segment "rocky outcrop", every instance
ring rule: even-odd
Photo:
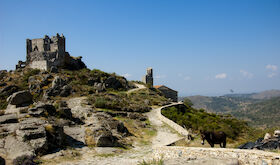
[[[52,82],[51,88],[47,90],[45,94],[48,96],[57,96],[59,95],[63,97],[66,97],[70,95],[72,90],[72,87],[66,83],[67,82],[58,76],[56,76]]]
[[[86,66],[84,62],[83,63],[82,58],[81,56],[77,57],[73,57],[68,54],[68,53],[67,51],[65,58],[65,68],[66,68],[70,70],[78,70],[82,69],[87,67]]]
[[[87,98],[85,97],[78,97],[76,98],[72,98],[68,100],[68,101],[63,104],[65,104],[64,107],[68,107],[72,110],[71,111],[73,117],[78,119],[82,121],[84,121],[87,117],[91,116],[93,112],[93,108],[87,103]]]
[[[1,136],[0,143],[0,152],[5,154],[7,159],[15,160],[23,156],[28,156],[33,157],[37,155],[41,155],[58,148],[64,147],[65,139],[65,135],[63,132],[63,128],[55,125],[49,124],[48,121],[38,118],[22,118],[18,124],[15,120],[14,123],[6,123],[0,125]]]
[[[16,114],[8,114],[6,115],[0,116],[0,124],[14,123],[18,122],[18,118]]]
[[[0,89],[0,95],[3,96],[9,96],[13,94],[13,93],[18,91],[19,88],[17,86],[13,85],[10,85],[6,86]]]
[[[28,113],[30,116],[37,117],[45,117],[52,116],[56,115],[56,111],[55,107],[51,104],[43,103],[38,103],[35,107],[28,109]]]
[[[116,89],[123,88],[123,86],[121,82],[116,77],[110,76],[110,77],[106,79],[104,83],[105,83],[105,87],[108,88]]]
[[[18,107],[22,106],[26,106],[32,103],[33,102],[32,99],[33,99],[31,93],[28,91],[18,91],[20,92],[13,93],[7,100],[8,103],[12,105],[16,105]]]
[[[123,137],[129,136],[130,134],[126,127],[124,126],[122,122],[112,119],[112,117],[102,112],[97,112],[95,113],[94,113],[90,120],[91,122],[87,123],[85,127],[85,143],[90,146],[107,147],[119,147],[123,145],[120,141]]]

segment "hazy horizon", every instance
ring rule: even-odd
[[[9,70],[14,69],[19,59],[25,61],[26,53],[26,38],[42,38],[46,34],[50,36],[63,33],[66,38],[66,50],[73,56],[82,56],[85,63],[90,69],[96,68],[108,72],[114,72],[125,77],[129,80],[140,80],[145,73],[147,67],[152,67],[154,71],[154,79],[155,85],[163,84],[178,91],[180,96],[200,95],[215,96],[229,94],[231,89],[236,93],[251,93],[274,89],[280,89],[280,77],[279,73],[280,61],[280,0],[254,0],[211,0],[173,1],[161,0],[147,1],[112,0],[102,1],[87,1],[63,0],[59,1],[11,0],[0,0],[0,70],[5,69]]]

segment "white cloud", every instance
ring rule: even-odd
[[[223,79],[227,78],[227,74],[225,73],[220,73],[222,74],[218,74],[214,77],[217,79]]]
[[[277,71],[278,67],[276,65],[268,64],[267,66],[266,64],[266,69],[273,71]]]
[[[249,72],[244,70],[240,70],[240,72],[244,77],[249,78],[249,79],[253,77],[253,74]]]
[[[126,73],[122,75],[123,77],[127,78],[133,76],[131,74],[127,73]]]
[[[158,79],[166,78],[166,75],[156,75],[155,78]]]
[[[190,80],[192,78],[188,76],[187,76],[183,78],[185,79],[183,80]]]
[[[278,74],[274,73],[271,73],[267,75],[269,76],[267,77],[271,78],[276,76]]]

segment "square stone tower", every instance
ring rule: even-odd
[[[45,37],[44,38],[32,39],[33,40],[27,39],[26,42],[26,48],[27,52],[26,61],[26,65],[30,67],[31,68],[35,68],[43,70],[48,70],[52,66],[61,67],[65,65],[65,57],[67,52],[65,52],[65,37],[62,35],[57,34],[57,35],[50,38],[49,36],[45,35]]]
[[[146,72],[147,72],[145,76],[143,77],[142,81],[146,84],[152,85],[150,86],[153,87],[153,70],[150,66],[149,68],[147,68]]]

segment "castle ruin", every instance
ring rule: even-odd
[[[26,66],[30,68],[44,70],[48,70],[52,67],[62,68],[75,69],[73,70],[84,68],[86,67],[84,63],[81,61],[81,57],[79,57],[75,58],[70,56],[68,52],[66,52],[65,45],[65,38],[62,33],[62,35],[57,34],[56,36],[52,36],[51,38],[47,35],[44,36],[44,38],[32,39],[26,39],[26,49],[27,53],[26,58],[26,62],[19,61],[18,66],[17,64],[16,69],[20,68],[24,68]]]
[[[162,94],[165,97],[169,99],[174,102],[177,102],[178,100],[178,92],[164,85],[158,85],[154,86],[153,83],[153,70],[150,66],[149,68],[147,68],[146,72],[147,72],[145,76],[143,76],[142,81],[143,82],[151,87],[158,89]]]
[[[149,84],[152,88],[153,84],[153,70],[150,66],[149,68],[147,68],[146,72],[147,72],[145,76],[143,76],[142,80],[145,84]]]

